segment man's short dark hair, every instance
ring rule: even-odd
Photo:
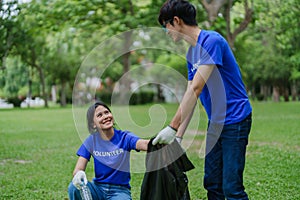
[[[196,9],[190,2],[183,0],[167,0],[163,5],[160,10],[160,14],[159,15],[158,20],[161,25],[166,21],[171,20],[176,16],[183,20],[183,21],[186,25],[197,26],[196,13]],[[173,25],[173,21],[169,22]]]

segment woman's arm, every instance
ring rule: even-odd
[[[136,149],[138,150],[147,151],[148,147],[148,144],[150,140],[140,139],[139,139],[136,144]]]
[[[73,176],[79,171],[81,171],[79,170],[85,171],[88,161],[86,158],[79,156],[81,157],[79,157],[74,170],[73,172]]]

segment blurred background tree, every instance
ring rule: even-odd
[[[114,67],[105,72],[102,78],[103,83],[109,80],[115,82],[124,74],[133,68],[141,65],[141,61],[151,63],[157,62],[169,65],[186,77],[185,64],[182,59],[167,52],[162,52],[146,50],[130,51],[136,39],[132,35],[132,30],[137,28],[152,27],[160,27],[156,19],[163,1],[153,0],[114,0],[110,1],[96,0],[34,0],[28,1],[6,0],[0,2],[0,97],[5,98],[13,98],[21,100],[27,97],[31,98],[41,96],[45,101],[47,107],[49,100],[55,100],[54,95],[58,96],[58,102],[62,107],[72,102],[72,91],[77,72],[81,64],[89,52],[98,44],[113,36],[120,34],[124,37],[123,42],[124,54],[113,63]],[[258,100],[267,100],[280,101],[299,100],[300,70],[300,52],[299,48],[300,26],[300,0],[272,1],[246,0],[191,0],[197,9],[197,19],[201,28],[216,30],[227,38],[240,65],[243,77],[251,98]],[[129,91],[132,80],[128,76],[122,83],[124,95]],[[159,85],[156,92],[159,100],[163,99]],[[148,76],[156,75],[155,69]]]

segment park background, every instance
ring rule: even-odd
[[[134,43],[130,30],[151,27],[160,27],[157,21],[158,13],[163,1],[151,0],[140,1],[126,0],[113,1],[95,0],[55,0],[51,1],[41,0],[6,0],[0,2],[0,102],[3,107],[0,111],[0,143],[0,199],[62,199],[67,198],[66,188],[70,180],[76,158],[75,153],[81,142],[72,119],[72,94],[77,74],[83,61],[95,46],[116,35],[123,33],[124,48],[130,49]],[[191,1],[197,8],[199,26],[204,29],[217,30],[227,39],[238,61],[248,93],[254,108],[253,116],[254,120],[245,175],[246,189],[254,199],[299,199],[300,171],[299,153],[300,87],[300,0],[279,1],[239,0],[228,0],[214,1]],[[153,64],[158,63],[171,67],[186,77],[185,59],[168,52],[143,50],[129,51],[116,59],[100,77],[85,77],[86,81],[79,86],[84,89],[92,87],[96,98],[109,102],[112,94],[118,85],[124,86],[120,93],[130,93],[130,89],[133,84],[131,80],[120,80],[122,75],[134,68],[143,67],[143,75],[148,77],[159,76],[164,72],[156,69]],[[130,109],[136,116],[137,124],[146,125],[150,121],[143,116],[153,104],[161,103],[167,111],[167,121],[177,109],[177,99],[169,95],[161,85],[150,84],[131,94],[130,101]],[[196,169],[189,173],[191,194],[193,199],[205,199],[205,192],[202,187],[203,161],[199,156],[198,148],[204,138],[201,134],[193,139],[197,143],[187,150],[189,156],[196,164]],[[143,173],[134,173],[132,181],[134,200],[138,198]],[[38,99],[42,102],[42,108],[35,108],[35,104],[27,103]],[[200,123],[199,131],[205,131],[206,121]],[[89,167],[89,178],[93,176]],[[20,109],[22,102],[27,104]],[[86,98],[87,102],[95,97]],[[14,109],[5,109],[12,105]]]

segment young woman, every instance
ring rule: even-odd
[[[127,200],[131,199],[130,184],[130,151],[133,150],[139,151],[140,150],[146,151],[148,146],[149,140],[140,139],[139,137],[128,131],[118,130],[114,128],[114,118],[108,106],[101,102],[96,102],[87,110],[87,117],[88,129],[91,134],[83,143],[77,152],[79,157],[73,173],[73,179],[69,186],[68,191],[70,199],[81,199],[79,189],[83,181],[87,185],[91,192],[93,199]],[[95,177],[92,182],[88,182],[85,172],[86,167],[92,155],[94,159],[94,165]]]

